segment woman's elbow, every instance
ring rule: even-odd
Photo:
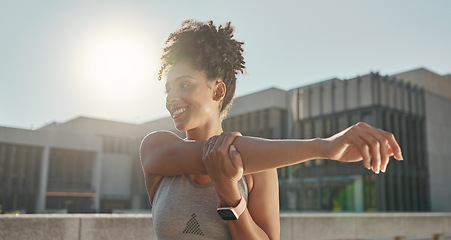
[[[172,143],[181,139],[172,132],[162,131],[157,131],[149,134],[142,140],[140,148],[140,158],[143,169],[146,174],[160,175],[161,171],[165,164],[164,162],[170,153],[168,146]]]
[[[145,137],[142,141],[140,147],[140,159],[144,174],[154,174],[155,164],[156,158],[158,154],[158,150],[154,145],[155,140],[155,136],[152,136],[153,133],[151,133]]]

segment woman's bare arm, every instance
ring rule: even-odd
[[[227,222],[234,240],[245,239],[280,239],[278,180],[276,168],[268,170],[248,175],[247,180],[251,179],[251,186],[248,198],[247,207],[240,217],[236,220]],[[220,201],[219,202],[221,206],[236,206],[241,200],[241,194],[238,188],[238,182],[243,176],[243,162],[241,156],[238,152],[230,139],[227,138],[220,144],[212,138],[203,146],[203,161],[207,171],[213,183]],[[227,156],[215,154],[222,149],[229,149]],[[233,138],[233,134],[226,135]]]
[[[229,227],[234,240],[245,239],[280,239],[280,228],[279,205],[278,182],[276,169],[272,169],[261,172],[252,175],[254,182],[254,187],[249,194],[249,196],[246,210],[243,213],[238,220],[232,221],[227,221]],[[222,186],[221,189],[216,189],[218,193],[222,191],[229,192],[229,196],[234,196],[234,191],[239,195],[238,189],[233,191],[233,187]],[[222,197],[221,202],[224,200]]]
[[[163,131],[158,131],[147,135],[142,142],[140,151],[142,164],[146,173],[155,175],[172,176],[184,174],[207,174],[205,167],[202,161],[202,148],[205,141],[195,141],[183,140],[171,132]],[[271,140],[244,136],[240,136],[235,139],[234,145],[242,156],[245,169],[245,174],[247,174],[284,166],[311,159],[316,157],[315,151],[313,150],[317,140]],[[226,137],[225,133],[222,137]]]
[[[401,150],[393,135],[384,131],[370,126],[365,123],[358,123],[329,138],[321,139],[297,140],[272,140],[243,136],[236,137],[237,133],[226,133],[213,137],[214,143],[229,146],[231,140],[242,157],[245,175],[262,171],[294,164],[317,158],[324,158],[346,162],[363,161],[363,165],[377,173],[386,169],[389,157],[394,155],[396,159],[402,160]],[[145,137],[141,145],[141,160],[145,173],[156,175],[170,176],[184,174],[207,174],[202,159],[202,149],[205,141],[194,141],[184,140],[170,132],[158,131],[150,134]],[[228,148],[219,148],[217,154],[228,155]]]
[[[168,176],[172,176],[186,174],[206,174],[206,170],[202,162],[202,147],[204,142],[183,140],[180,137],[173,133],[168,131],[158,131],[148,134],[142,141],[140,148],[140,156],[143,168],[145,174]]]

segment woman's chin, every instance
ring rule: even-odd
[[[189,130],[187,126],[187,125],[180,123],[174,122],[174,125],[177,130],[181,132]]]

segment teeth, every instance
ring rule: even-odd
[[[173,110],[172,117],[174,118],[179,115],[185,112],[186,110],[186,108],[182,108],[178,109],[174,111]]]

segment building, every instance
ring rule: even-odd
[[[451,189],[447,184],[451,179],[444,171],[451,168],[450,132],[451,128],[451,75],[441,76],[423,68],[389,76],[384,76],[374,73],[346,80],[333,79],[286,91],[275,89],[269,89],[238,98],[224,124],[225,131],[239,130],[245,135],[259,136],[269,138],[305,138],[328,137],[360,121],[366,122],[374,126],[394,133],[403,150],[404,162],[391,161],[386,173],[377,175],[363,168],[361,163],[342,163],[321,159],[279,169],[280,203],[281,211],[351,211],[355,212],[368,211],[451,211]]]
[[[5,211],[20,211],[30,213],[55,212],[67,212],[71,213],[88,212],[111,212],[115,210],[138,210],[149,209],[147,194],[145,188],[138,152],[140,141],[147,133],[159,129],[175,130],[169,120],[155,121],[138,125],[83,117],[79,117],[63,123],[53,123],[36,130],[29,130],[1,127],[0,132],[0,203]]]
[[[227,131],[240,131],[244,134],[274,139],[327,137],[359,121],[363,121],[394,133],[404,150],[405,162],[391,161],[385,174],[376,175],[363,168],[361,163],[346,164],[320,159],[279,169],[281,211],[451,211],[451,189],[446,185],[451,179],[445,171],[451,168],[451,97],[451,75],[441,76],[423,68],[389,76],[383,76],[373,73],[347,80],[333,79],[287,91],[273,88],[237,98],[223,127]],[[81,117],[62,123],[53,123],[36,130],[0,127],[0,201],[3,211],[20,211],[30,213],[55,212],[118,212],[149,211],[149,206],[138,151],[141,139],[149,132],[164,129],[176,132],[169,117],[140,124],[133,124]]]

